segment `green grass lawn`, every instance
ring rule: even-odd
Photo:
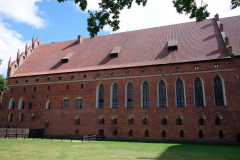
[[[170,159],[180,159],[184,160],[191,159],[189,160],[197,159],[201,160],[236,159],[240,160],[240,145],[220,144],[177,143],[170,143],[156,142],[152,143],[144,142],[132,142],[110,141],[94,141],[81,143],[77,142],[63,141],[52,141],[48,139],[44,139],[43,141],[39,139],[34,140],[30,139],[22,140],[24,139],[0,139],[0,160],[11,159],[39,159],[43,160],[48,159],[85,159],[89,160],[91,159],[95,160],[106,159]]]

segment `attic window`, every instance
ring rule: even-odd
[[[178,50],[178,46],[177,41],[176,39],[171,39],[173,40],[169,40],[168,43],[168,51],[170,52],[177,51]]]
[[[71,58],[73,54],[74,53],[68,53],[65,57],[61,59],[62,61],[62,63],[68,63]]]
[[[116,46],[118,47],[114,47],[110,53],[110,57],[112,58],[116,58],[120,55],[121,47],[122,46]]]

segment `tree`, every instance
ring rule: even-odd
[[[7,82],[7,80],[2,76],[4,75],[0,75],[0,97],[2,92],[5,93],[8,91],[8,87],[6,86]],[[0,59],[0,66],[2,62],[2,59]]]
[[[129,10],[131,8],[133,1],[134,0],[101,0],[99,4],[99,10],[93,11],[88,10],[90,17],[87,19],[88,25],[87,29],[91,37],[91,38],[95,37],[102,28],[107,25],[111,26],[113,31],[115,31],[119,29],[119,22],[120,24],[119,17],[120,11],[124,9],[126,6]],[[203,3],[203,0],[201,0],[201,6],[197,6],[196,1],[197,0],[174,0],[172,1],[174,5],[174,6],[179,14],[190,14],[190,18],[196,18],[196,22],[198,22],[202,21],[208,17],[210,13],[206,10],[208,5]],[[85,11],[87,7],[87,0],[74,0],[74,3],[79,5],[80,9],[83,11]],[[231,0],[231,9],[235,9],[235,8],[240,6],[240,0]],[[145,6],[147,4],[147,0],[135,0],[135,2],[139,5]],[[58,0],[59,3],[63,2],[68,0]]]

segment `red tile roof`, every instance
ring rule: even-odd
[[[194,61],[199,61],[216,59],[231,58],[226,54],[225,46],[223,41],[215,19],[208,19],[200,23],[192,22],[166,26],[152,28],[133,31],[106,35],[102,36],[98,36],[92,39],[85,37],[79,45],[76,40],[73,40],[55,43],[41,45],[37,48],[11,77],[45,74],[49,74],[67,72],[83,71],[109,69],[125,67],[130,67],[161,64],[180,63]],[[230,43],[233,47],[233,51],[240,55],[240,48],[238,47],[240,30],[240,16],[220,19],[220,22],[224,24],[225,31],[230,40]],[[178,51],[168,52],[168,41],[172,39],[176,39],[178,44]],[[121,46],[121,55],[117,58],[111,58],[109,54],[115,46]],[[61,59],[69,53],[74,53],[68,63],[62,63]]]

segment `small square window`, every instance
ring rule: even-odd
[[[115,76],[115,73],[111,73],[111,76]]]
[[[219,65],[217,64],[214,65],[215,68],[219,68]]]
[[[177,66],[176,71],[180,71],[180,67],[178,67]]]
[[[18,83],[18,79],[17,81],[14,82],[17,83]]]
[[[74,76],[71,76],[71,79],[74,79]]]
[[[26,80],[25,83],[28,83],[28,80]]]
[[[130,72],[126,72],[126,75],[130,75]]]
[[[63,77],[59,77],[59,80],[63,79],[61,78]]]
[[[161,73],[162,73],[162,69],[159,69],[158,72]]]
[[[50,78],[47,78],[47,81],[50,81]]]
[[[40,81],[38,80],[40,79],[36,79],[36,82]]]
[[[84,75],[83,78],[87,78],[87,75]]]
[[[97,77],[100,77],[100,74],[97,74]]]
[[[199,70],[199,66],[195,66],[195,70]]]
[[[142,74],[146,74],[146,71],[144,70],[142,70]]]

